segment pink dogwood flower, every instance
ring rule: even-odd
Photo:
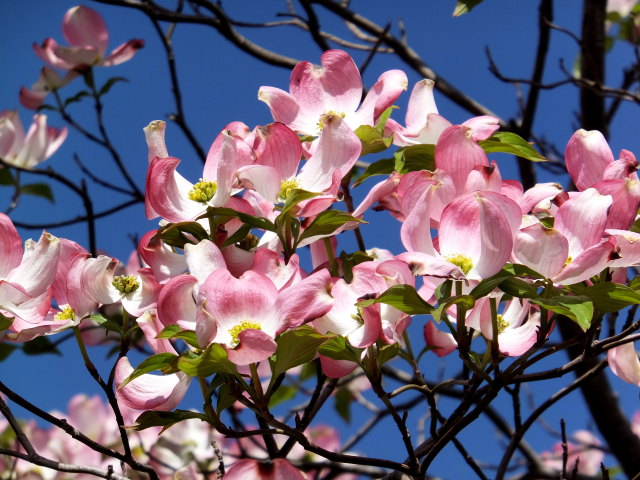
[[[625,382],[640,386],[640,361],[633,342],[629,342],[617,347],[608,350],[607,357],[611,371],[617,376]]]
[[[140,48],[144,47],[144,41],[137,39],[131,40],[115,48],[109,55],[105,56],[109,39],[109,33],[102,17],[97,11],[85,6],[75,6],[68,10],[63,17],[62,26],[62,32],[69,46],[61,46],[52,38],[48,38],[40,45],[34,43],[33,47],[36,53],[43,61],[56,68],[63,70],[76,70],[81,71],[96,65],[101,66],[113,66],[130,60]]]
[[[218,269],[209,276],[199,291],[199,306],[202,310],[203,314],[196,317],[196,333],[199,344],[203,347],[211,343],[220,343],[226,347],[230,361],[240,366],[263,361],[276,351],[275,336],[288,328],[293,328],[323,315],[332,307],[333,299],[329,293],[331,279],[327,270],[322,270],[279,292],[271,280],[263,274],[249,270],[237,279],[224,269]]]
[[[11,329],[14,333],[10,333],[9,337],[14,340],[21,341],[27,340],[45,332],[48,327],[42,325],[44,318],[50,307],[51,299],[50,288],[55,278],[60,248],[60,240],[44,231],[37,243],[32,240],[27,240],[23,249],[21,239],[12,222],[5,214],[0,213],[0,313],[6,317],[15,317]],[[21,331],[36,329],[36,335],[26,334],[20,337]]]
[[[137,317],[142,315],[146,311],[156,306],[159,286],[150,268],[140,268],[136,274],[122,275],[116,275],[116,270],[118,266],[118,260],[101,254],[96,258],[91,258],[86,261],[82,270],[82,284],[88,295],[100,304],[107,305],[121,302],[124,309],[130,314]]]
[[[277,88],[264,86],[260,87],[257,97],[268,105],[275,121],[282,122],[299,134],[316,136],[322,131],[321,116],[332,115],[343,117],[348,126],[354,130],[362,125],[373,125],[380,114],[394,103],[402,91],[407,89],[407,78],[405,73],[399,70],[392,70],[382,73],[360,106],[363,89],[361,76],[352,58],[346,52],[339,50],[330,50],[323,53],[321,57],[322,67],[318,68],[309,62],[301,62],[292,70],[289,93]]]
[[[22,123],[16,111],[2,111],[0,115],[0,158],[6,163],[17,167],[29,169],[36,166],[53,155],[67,137],[67,128],[57,129],[53,127],[47,127],[47,115],[39,114],[35,115],[31,126],[25,136]]]
[[[388,120],[385,126],[385,131],[394,135],[393,144],[402,147],[419,144],[436,144],[440,134],[452,124],[438,113],[433,94],[435,82],[428,79],[423,79],[414,85],[409,101],[405,118],[406,127],[402,127],[399,123],[392,119]]]
[[[567,455],[566,471],[571,472],[576,468],[578,474],[589,475],[596,475],[600,473],[600,465],[604,459],[605,454],[602,449],[598,448],[600,442],[597,437],[585,430],[581,430],[574,433],[571,437],[571,441],[567,441]],[[563,447],[561,442],[557,442],[553,447],[551,451],[543,452],[540,454],[543,464],[547,467],[559,471],[563,471],[564,455]]]
[[[236,172],[241,167],[252,164],[255,155],[249,145],[229,128],[222,131],[213,143],[208,154],[200,180],[193,185],[175,170],[181,160],[169,156],[164,142],[165,123],[151,122],[145,130],[149,152],[150,165],[147,173],[145,203],[147,218],[151,219],[159,216],[171,222],[177,222],[193,220],[206,211],[207,206],[218,207],[224,206],[231,196],[233,191]]]
[[[605,230],[608,214],[612,201],[611,197],[601,195],[594,189],[588,189],[583,192],[577,192],[571,195],[570,199],[561,205],[557,211],[553,228],[549,228],[534,218],[516,234],[513,250],[513,257],[519,263],[526,265],[558,283],[567,285],[583,281],[600,272],[607,266],[612,266],[612,254],[616,247],[614,239],[605,236]]]

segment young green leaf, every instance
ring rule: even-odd
[[[176,367],[178,356],[171,353],[158,353],[160,354],[155,354],[141,362],[125,380],[117,387],[120,389],[136,378],[142,375],[158,369],[164,374],[174,373],[177,371]]]
[[[20,185],[20,193],[24,194],[41,197],[47,199],[52,203],[56,203],[53,194],[53,193],[49,185],[44,183],[33,183],[33,184]]]
[[[163,427],[160,433],[161,433],[177,423],[185,420],[194,419],[199,419],[204,422],[206,418],[203,414],[196,412],[181,410],[176,410],[167,412],[163,411],[147,411],[138,416],[135,424],[133,427],[137,432],[148,428],[160,426]]]
[[[594,305],[591,299],[585,295],[575,296],[560,295],[552,298],[545,298],[531,299],[530,301],[545,308],[550,311],[566,316],[576,323],[585,331],[590,327],[594,311]]]
[[[479,145],[483,148],[486,153],[506,153],[514,155],[524,159],[536,162],[543,162],[548,160],[532,147],[531,144],[517,134],[508,132],[498,132],[493,134],[490,138],[480,141]]]
[[[320,334],[310,326],[302,326],[295,329],[287,331],[278,336],[276,340],[277,345],[276,354],[276,359],[272,367],[272,378],[276,378],[281,374],[294,367],[310,362],[315,356],[319,347],[329,338]]]
[[[200,354],[190,352],[186,352],[180,356],[177,362],[177,368],[190,376],[205,378],[217,373],[227,373],[236,375],[238,373],[237,368],[233,363],[229,361],[226,350],[220,344],[213,344],[208,347]]]

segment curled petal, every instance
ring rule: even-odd
[[[175,324],[186,330],[195,330],[196,320],[196,304],[194,296],[194,288],[198,282],[196,278],[190,275],[179,275],[168,281],[160,291],[157,307],[157,313],[160,320],[164,326]]]
[[[19,265],[23,254],[22,241],[13,223],[9,217],[3,213],[0,213],[0,278],[6,278],[10,271]]]
[[[218,269],[222,269],[226,268],[225,260],[220,250],[216,244],[209,240],[205,239],[195,245],[191,244],[186,244],[184,248],[186,261],[190,274],[196,278],[200,284],[204,283],[207,277],[213,272]]]
[[[574,183],[579,190],[584,190],[590,187],[599,181],[603,179],[604,172],[607,167],[614,159],[612,152],[604,136],[598,131],[588,131],[581,129],[574,133],[567,145],[565,152],[565,157],[567,169]]]
[[[472,169],[478,165],[489,166],[489,162],[484,151],[473,138],[474,130],[470,127],[459,125],[455,125],[446,129],[440,136],[436,145],[435,154],[436,167],[445,171],[452,177],[455,186],[458,193],[463,192],[464,186],[468,176]]]
[[[107,28],[101,15],[91,8],[84,6],[78,6],[70,8],[63,17],[62,26],[62,31],[65,38],[69,44],[76,46],[90,45],[96,47],[102,56],[106,50],[109,37]]]
[[[430,114],[437,114],[438,112],[433,93],[435,82],[429,79],[423,79],[415,84],[409,100],[405,120],[407,131],[411,133],[416,133],[427,125],[427,116]]]
[[[552,278],[561,272],[564,267],[568,257],[568,241],[561,233],[554,229],[546,227],[542,224],[538,222],[519,231],[514,240],[513,254],[516,261],[529,267],[548,278]]]
[[[122,295],[112,284],[114,276],[118,263],[117,259],[102,255],[95,258],[88,258],[82,272],[82,283],[83,287],[89,296],[99,303],[104,304],[111,304],[116,302],[121,299]]]
[[[121,357],[116,366],[115,375],[116,395],[119,401],[128,407],[138,410],[151,410],[168,411],[173,409],[181,402],[192,379],[182,372],[163,376],[148,374],[143,374],[120,388],[121,383],[134,371],[127,357]]]
[[[282,320],[286,324],[287,328],[292,328],[325,315],[332,307],[334,303],[334,299],[331,294],[332,279],[327,269],[322,269],[290,287],[284,289],[279,293],[276,305]]]
[[[192,220],[205,210],[205,205],[189,199],[188,195],[193,185],[175,171],[181,160],[173,157],[162,158],[156,157],[151,161],[147,173],[145,203],[147,218],[153,218],[158,215],[171,222],[178,222]]]
[[[452,334],[446,332],[440,331],[434,323],[429,321],[425,325],[424,332],[425,341],[428,346],[433,347],[433,352],[439,357],[443,357],[454,351],[458,346]]]
[[[164,158],[169,156],[166,145],[165,140],[166,122],[159,120],[155,120],[151,122],[143,129],[145,134],[146,141],[148,148],[148,158],[149,164],[155,157]]]
[[[161,283],[165,283],[171,278],[182,273],[186,270],[187,264],[185,257],[175,252],[167,245],[163,241],[156,237],[157,230],[152,230],[143,236],[138,246],[138,252],[145,263],[150,266],[157,280]]]
[[[319,355],[322,371],[327,377],[332,378],[340,378],[350,373],[358,367],[358,363],[347,360],[335,360],[325,356]]]
[[[144,47],[144,40],[138,39],[133,39],[115,48],[108,57],[107,57],[99,64],[102,66],[114,66],[130,60],[138,51]]]
[[[18,284],[32,297],[39,296],[51,286],[55,278],[60,248],[60,240],[56,237],[48,233],[43,232],[37,244],[30,240],[25,243],[25,249],[23,258],[19,266],[12,270],[6,279],[9,281]]]
[[[236,348],[227,350],[229,360],[237,365],[247,365],[259,362],[268,358],[276,352],[277,345],[274,339],[266,333],[260,330],[252,329],[247,329],[238,334],[239,345]]]
[[[300,114],[300,107],[295,98],[288,93],[278,88],[265,86],[261,86],[258,92],[258,99],[266,103],[269,107],[272,115],[275,121],[285,124],[293,130],[299,133],[307,133],[310,129],[315,132],[315,127],[312,121],[307,125],[299,120]]]
[[[607,353],[607,358],[610,366],[613,373],[624,381],[635,385],[640,386],[640,362],[633,342],[630,342],[611,349]]]
[[[147,342],[155,353],[176,353],[175,349],[169,339],[158,339],[157,336],[162,330],[164,326],[159,320],[155,311],[149,310],[136,319],[136,321],[143,333]]]
[[[327,114],[322,117],[323,129],[319,139],[317,150],[304,166],[298,176],[301,188],[314,192],[321,192],[330,187],[334,170],[339,170],[342,178],[349,172],[359,157],[361,150],[361,142],[342,117],[336,114]]]
[[[582,192],[578,192],[571,196],[569,200],[563,203],[557,212],[554,224],[554,228],[564,235],[569,242],[569,254],[573,259],[584,250],[600,242],[605,230],[610,209],[613,201],[611,195],[601,195],[595,188],[590,188]]]
[[[278,171],[279,179],[287,179],[295,176],[302,154],[302,146],[297,135],[292,130],[282,123],[277,122],[263,127],[258,127],[254,130],[256,134],[256,140],[253,146],[256,152],[257,158],[256,162],[261,165],[272,167]]]
[[[499,120],[498,118],[486,115],[472,118],[464,122],[462,125],[469,127],[473,129],[473,138],[477,141],[485,140],[490,137],[493,133],[499,129]]]
[[[400,94],[407,89],[408,82],[406,74],[400,70],[389,70],[380,75],[376,83],[372,86],[357,113],[354,117],[358,122],[350,123],[351,127],[355,129],[362,125],[373,125],[379,116],[396,101]]]

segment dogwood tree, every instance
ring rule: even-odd
[[[640,361],[637,356],[640,252],[638,162],[630,145],[615,153],[608,140],[620,112],[638,102],[638,5],[633,1],[583,0],[579,29],[554,23],[554,1],[540,0],[536,19],[513,19],[491,11],[503,25],[536,24],[532,72],[512,77],[487,48],[487,70],[503,87],[476,100],[471,86],[457,87],[437,72],[446,66],[429,64],[402,21],[377,24],[378,9],[332,0],[285,2],[271,14],[262,2],[258,12],[210,1],[99,0],[60,11],[63,41],[53,21],[47,39],[34,39],[33,52],[43,66],[35,82],[27,77],[15,98],[22,107],[0,113],[0,180],[4,213],[0,213],[0,356],[8,367],[0,382],[0,479],[132,478],[223,479],[488,478],[548,479],[635,478],[639,475],[640,417],[617,397],[640,385]],[[223,111],[222,127],[205,139],[193,112],[209,99],[233,95],[235,72],[218,68],[230,86],[199,90],[180,74],[181,54],[195,54],[201,63],[217,43],[180,46],[178,32],[188,31],[202,25],[252,60],[257,100],[263,103],[259,125],[248,125],[232,111]],[[49,358],[58,353],[66,363],[48,379],[58,383],[66,376],[90,378],[99,394],[68,391],[66,411],[51,410],[38,387],[24,388],[17,383],[26,353],[44,378]],[[558,124],[538,121],[544,98],[560,89],[578,98],[555,100],[554,111],[577,109],[575,129],[559,142],[550,132]],[[152,38],[118,38],[119,46],[109,49],[111,32],[101,12],[149,22]],[[451,22],[471,22],[494,2],[459,0],[446,7]],[[152,102],[117,102],[116,93],[163,78],[169,88],[161,93],[154,89]],[[151,48],[162,52],[162,74],[143,66],[125,79],[117,70],[140,61]],[[570,38],[574,65],[551,65],[550,44]],[[503,96],[514,85],[518,108],[511,117],[496,115],[490,99]],[[272,85],[260,79],[260,65],[290,69],[289,84]],[[607,82],[605,60],[611,51],[627,62],[615,86]],[[292,26],[310,39],[300,60],[289,56],[300,47],[279,31]],[[150,111],[144,125],[131,125],[131,112],[157,106],[171,113],[161,120]],[[439,42],[451,62],[466,61],[465,53]],[[362,72],[377,68],[383,57],[392,60],[368,82]],[[80,143],[72,163],[61,154],[74,140]],[[35,116],[27,129],[21,121],[28,110]],[[31,206],[50,211],[45,222]],[[144,153],[131,159],[132,142]],[[536,429],[549,433],[542,445]],[[583,409],[589,421],[574,419]]]

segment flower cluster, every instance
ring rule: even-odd
[[[123,406],[137,411],[172,410],[179,405],[194,377],[207,387],[206,379],[216,374],[210,392],[262,413],[290,370],[318,358],[324,375],[338,379],[360,367],[374,388],[379,387],[381,366],[408,346],[407,326],[423,313],[425,344],[441,357],[459,349],[464,360],[473,348],[481,352],[470,370],[482,370],[542,346],[558,321],[576,322],[584,331],[602,320],[601,314],[640,303],[640,293],[627,284],[626,268],[640,263],[640,235],[633,227],[640,204],[638,161],[624,149],[616,160],[601,133],[578,130],[569,141],[565,153],[566,166],[578,190],[570,193],[555,183],[538,184],[526,191],[518,181],[503,180],[498,164],[487,157],[492,152],[514,153],[530,160],[544,160],[536,150],[517,135],[500,132],[497,118],[482,116],[454,125],[436,112],[432,81],[419,81],[411,93],[404,126],[389,118],[392,105],[407,86],[405,73],[394,70],[382,74],[361,103],[363,82],[352,58],[341,50],[324,52],[321,68],[304,61],[292,71],[289,92],[261,86],[258,97],[269,106],[275,123],[251,128],[240,122],[229,123],[211,144],[201,176],[190,181],[177,172],[180,159],[170,156],[164,139],[165,122],[154,121],[144,130],[149,151],[145,204],[148,219],[160,218],[160,227],[143,236],[136,251],[141,261],[124,269],[118,260],[103,254],[93,258],[78,244],[43,233],[39,243],[28,241],[25,250],[8,216],[0,215],[0,309],[10,341],[24,341],[95,321],[122,333],[138,327],[154,354],[135,369],[123,355],[115,368],[116,395]],[[88,65],[116,63],[135,47],[130,43],[103,60],[107,37],[97,16],[79,7],[65,17],[65,35],[73,47],[66,51],[50,40],[36,51],[55,67],[76,71]],[[338,254],[339,241],[364,222],[373,208],[387,211],[400,222],[400,253],[374,249]],[[383,152],[394,144],[399,148],[392,159],[375,160],[355,182],[380,174],[388,176],[371,188],[360,205],[340,210],[361,156]],[[297,478],[305,477],[288,462],[279,458],[268,467],[279,472],[261,476],[262,465],[254,460],[241,460],[229,471],[228,478]],[[640,364],[632,342],[607,349],[613,373],[640,386]],[[219,413],[209,404],[201,418],[224,430]],[[123,320],[108,318],[109,306],[121,307]],[[312,264],[307,268],[299,254],[308,245]],[[149,417],[142,414],[136,422],[143,430]]]

